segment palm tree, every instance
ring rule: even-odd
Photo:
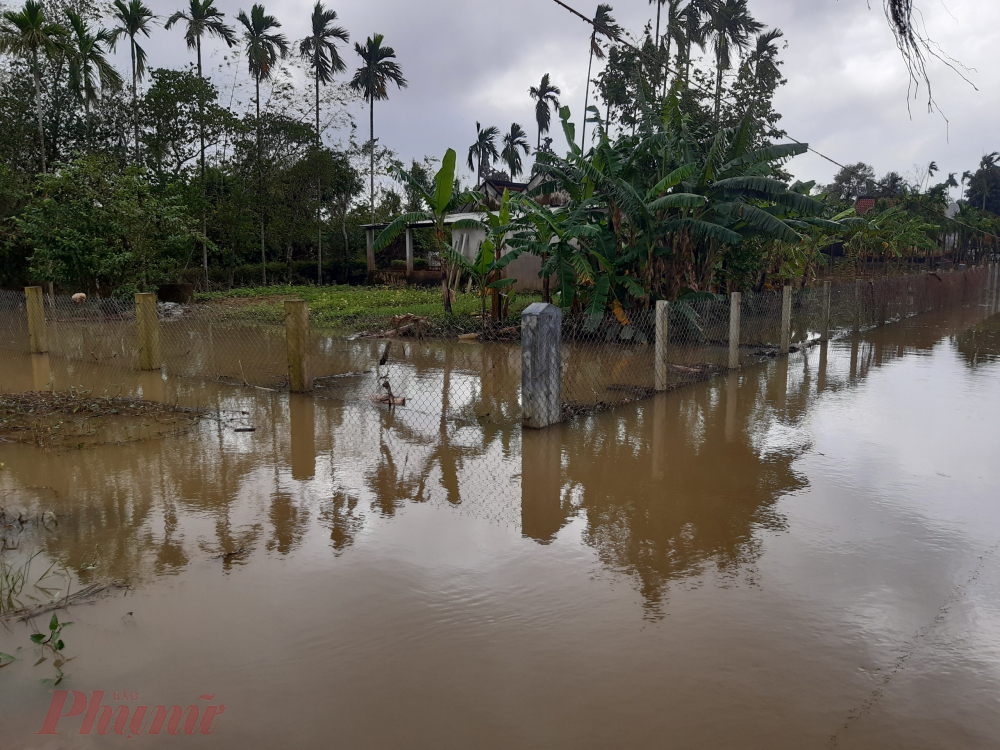
[[[169,30],[176,22],[186,21],[185,39],[188,49],[196,50],[198,78],[203,79],[202,52],[201,46],[203,35],[214,36],[226,42],[229,47],[235,46],[236,38],[235,31],[222,21],[224,14],[214,6],[214,0],[189,0],[189,9],[187,13],[180,11],[175,12],[167,21],[164,28]],[[200,171],[203,197],[206,189],[206,151],[202,100],[199,98]],[[207,242],[203,239],[203,262],[207,292],[209,281]],[[202,232],[206,234],[206,218],[203,211]]]
[[[785,36],[780,29],[774,28],[757,35],[754,47],[750,57],[754,67],[754,78],[759,82],[769,85],[774,84],[781,76],[778,66],[778,58],[779,50],[777,42]]]
[[[586,86],[583,124],[581,138],[581,148],[584,148],[587,117],[587,110],[589,106],[589,91],[593,60],[595,56],[600,60],[605,59],[605,53],[598,38],[599,34],[613,40],[617,40],[622,31],[611,14],[613,7],[606,4],[599,4],[592,23],[593,27],[590,43],[590,51]]]
[[[47,56],[52,56],[58,53],[62,47],[66,29],[59,24],[47,22],[41,3],[36,0],[26,0],[24,7],[19,11],[6,11],[0,21],[0,52],[24,56],[28,58],[35,86],[35,99],[38,127],[40,167],[43,174],[46,170],[45,146],[43,124],[43,107],[41,87],[40,53]]]
[[[384,37],[381,33],[368,38],[364,46],[355,42],[355,51],[362,58],[363,64],[355,73],[349,85],[354,90],[361,93],[370,106],[370,183],[371,219],[374,224],[375,216],[374,175],[375,150],[374,121],[374,102],[388,100],[388,84],[395,83],[399,89],[405,88],[408,84],[402,73],[402,69],[394,60],[396,56],[393,48],[383,45]]]
[[[509,133],[504,134],[502,141],[503,147],[501,158],[509,168],[511,180],[515,180],[523,171],[520,150],[526,155],[531,153],[526,134],[519,124],[513,122]]]
[[[561,93],[560,88],[550,83],[550,74],[546,73],[542,78],[538,87],[529,87],[529,94],[536,103],[535,110],[536,122],[538,126],[538,138],[536,151],[541,148],[541,140],[542,134],[549,131],[551,123],[551,115],[550,104],[557,112],[560,106],[558,98]]]
[[[704,50],[706,43],[706,27],[704,21],[708,0],[690,0],[686,6],[678,11],[677,19],[679,34],[678,44],[683,43],[683,58],[685,67],[684,82],[687,88],[690,77],[692,45],[696,45]]]
[[[257,138],[258,198],[260,214],[261,250],[263,282],[266,286],[266,260],[262,195],[263,189],[262,154],[262,125],[260,115],[260,84],[262,80],[269,80],[273,73],[274,66],[279,58],[284,58],[288,53],[288,44],[284,35],[273,31],[281,26],[275,17],[266,14],[263,5],[253,4],[249,18],[244,10],[239,12],[237,19],[244,27],[243,38],[249,71],[255,81],[255,107]]]
[[[315,120],[317,148],[322,147],[322,138],[320,124],[320,84],[326,85],[332,82],[334,73],[346,71],[346,63],[342,58],[337,47],[337,42],[349,43],[349,33],[346,28],[334,25],[338,17],[336,11],[326,9],[321,1],[317,0],[311,17],[312,33],[300,41],[299,50],[300,56],[307,61],[314,71],[315,89]],[[320,220],[322,193],[317,177],[317,195],[318,283],[322,286],[322,226]]]
[[[493,125],[484,129],[479,122],[476,123],[477,137],[475,142],[469,149],[467,163],[469,169],[477,171],[477,187],[482,184],[483,176],[486,171],[494,161],[500,158],[495,142],[500,133],[498,128]]]
[[[734,50],[741,52],[749,48],[751,36],[763,29],[763,25],[755,20],[750,13],[747,0],[716,0],[707,6],[707,20],[705,29],[712,42],[716,59],[715,120],[717,124],[720,117],[723,73],[732,66],[732,54]]]
[[[339,53],[337,42],[349,43],[349,32],[344,27],[333,25],[339,17],[335,11],[326,9],[321,1],[317,0],[311,17],[312,29],[311,34],[300,41],[299,54],[313,68],[315,87],[315,121],[317,137],[317,145],[321,145],[320,124],[320,86],[331,83],[335,74],[346,71],[346,64]]]
[[[137,85],[144,77],[146,69],[146,51],[136,42],[136,37],[141,34],[149,38],[156,17],[148,7],[140,0],[130,0],[126,5],[125,0],[114,0],[112,18],[120,24],[112,30],[110,39],[113,52],[117,47],[118,40],[123,36],[129,37],[131,57],[135,155],[137,164],[140,156],[139,147],[139,125]]]
[[[121,76],[108,60],[106,45],[110,45],[111,33],[108,29],[101,28],[95,33],[77,11],[69,9],[65,12],[70,23],[69,78],[69,87],[81,100],[88,115],[92,104],[98,100],[100,89],[119,90],[123,82]]]

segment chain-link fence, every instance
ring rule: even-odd
[[[313,319],[301,350],[290,356],[280,299],[264,310],[252,300],[157,305],[153,335],[143,328],[135,301],[38,295],[33,326],[44,325],[43,346],[32,337],[29,300],[22,291],[0,291],[0,348],[16,352],[46,351],[56,366],[33,375],[28,390],[84,389],[101,394],[125,390],[140,396],[142,385],[130,384],[129,375],[145,369],[183,378],[265,390],[288,389],[297,356],[312,384],[313,397],[338,401],[358,409],[397,409],[397,418],[415,430],[445,420],[458,426],[514,425],[523,419],[521,322],[513,315],[503,324],[488,324],[489,316],[453,316],[385,315],[376,310],[330,326]],[[729,296],[692,294],[658,309],[624,309],[616,304],[606,315],[565,314],[561,323],[561,383],[557,389],[562,418],[623,404],[737,368],[749,367],[819,341],[848,335],[935,309],[995,301],[997,290],[996,265],[965,270],[857,280]]]

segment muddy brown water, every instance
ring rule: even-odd
[[[470,369],[447,370],[448,350],[413,376],[428,384],[469,382],[473,417],[466,420],[430,403],[390,413],[357,399],[306,397],[148,374],[116,374],[119,392],[219,411],[181,434],[66,450],[0,443],[0,505],[25,516],[54,513],[58,523],[26,524],[12,557],[40,552],[31,570],[66,569],[74,587],[121,578],[131,587],[65,613],[65,678],[58,688],[29,635],[46,628],[48,616],[0,627],[0,651],[18,659],[0,670],[0,747],[17,748],[136,746],[414,748],[996,748],[1000,739],[1000,318],[972,307],[918,318],[532,434],[479,416],[515,406],[491,402],[491,388]],[[83,715],[61,719],[57,735],[40,735],[54,689],[104,694],[110,707],[225,705],[211,735],[116,736],[113,722],[81,736]],[[107,388],[107,371],[54,358],[9,355],[0,360],[0,389],[19,392],[61,381]]]

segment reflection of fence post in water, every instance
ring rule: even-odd
[[[775,382],[776,400],[777,410],[783,414],[786,407],[789,357],[779,357],[776,362]]]
[[[296,480],[305,480],[312,479],[315,475],[315,460],[316,456],[315,437],[315,404],[313,398],[308,395],[294,393],[289,395],[291,467],[292,478]]]
[[[820,333],[821,337],[821,341],[825,342],[829,340],[831,311],[832,282],[828,280],[823,282],[822,306],[821,329]]]
[[[48,349],[48,340],[46,328],[43,293],[41,287],[25,287],[30,351],[33,354],[47,353]]]
[[[160,370],[140,372],[140,384],[142,391],[142,398],[147,401],[162,403],[166,402],[166,387],[163,374]]]
[[[791,324],[792,298],[792,289],[790,285],[785,285],[782,290],[782,306],[781,329],[781,353],[788,355],[790,348]]]
[[[48,354],[31,354],[32,376],[32,386],[35,391],[55,390],[52,381],[51,367]]]
[[[855,283],[854,312],[853,332],[856,334],[860,332],[862,305],[862,281],[856,278]]]
[[[739,357],[741,292],[733,292],[730,296],[729,350],[729,369],[738,369],[740,364]]]
[[[829,345],[827,341],[823,341],[820,346],[819,369],[817,380],[817,393],[823,392],[826,388],[827,373],[828,351]]]
[[[522,312],[522,405],[523,423],[525,427],[539,429],[560,422],[562,417],[562,398],[561,394],[562,368],[561,335],[562,312],[559,307],[544,303],[533,303]]]
[[[303,300],[288,300],[284,302],[288,375],[289,388],[293,392],[307,392],[312,390],[312,380],[308,371],[308,351],[310,340],[309,332],[308,303]]]
[[[736,425],[737,421],[737,403],[738,397],[739,375],[735,370],[729,371],[726,392],[725,440],[730,443],[735,442],[737,431]]]
[[[138,342],[139,370],[157,370],[161,367],[159,322],[157,318],[156,303],[156,295],[152,293],[136,293],[135,298]]]
[[[655,334],[655,390],[660,391],[667,390],[667,353],[669,326],[669,303],[660,299],[656,304],[655,323],[656,327]]]
[[[558,428],[542,431],[522,430],[521,512],[522,535],[543,543],[551,542],[565,523],[567,514],[563,510],[561,499],[562,479],[562,432]]]

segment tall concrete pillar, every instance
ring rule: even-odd
[[[656,302],[655,325],[655,360],[654,367],[655,387],[656,391],[665,391],[667,387],[667,345],[669,329],[669,305],[667,301],[660,300]]]
[[[740,330],[741,293],[737,292],[732,292],[730,298],[730,319],[729,342],[729,369],[738,369],[740,365],[739,354]]]

